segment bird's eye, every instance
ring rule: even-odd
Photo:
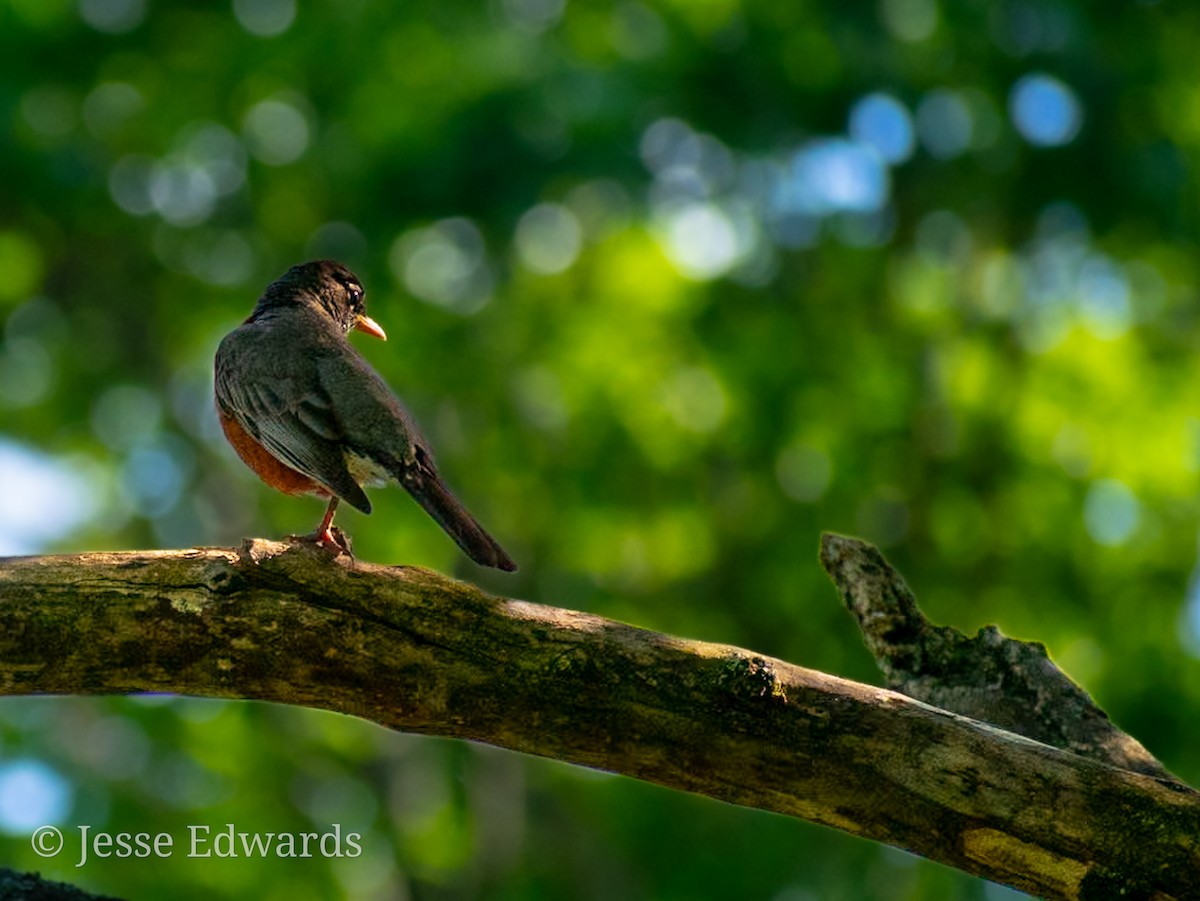
[[[348,286],[348,291],[351,302],[356,305],[361,304],[363,297],[363,292],[362,288],[355,285]]]

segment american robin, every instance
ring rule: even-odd
[[[215,360],[216,405],[223,432],[242,460],[267,484],[288,494],[309,494],[331,498],[323,520],[307,539],[348,550],[330,529],[340,499],[366,514],[373,509],[361,486],[397,483],[403,486],[476,563],[512,572],[517,565],[449,490],[439,476],[430,449],[411,417],[383,380],[347,340],[352,328],[385,340],[384,330],[365,314],[362,283],[348,268],[334,261],[315,261],[293,267],[265,290],[248,319],[222,339]]]

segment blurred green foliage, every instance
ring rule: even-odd
[[[449,481],[522,565],[515,577],[475,569],[400,491],[374,493],[374,515],[338,514],[363,559],[439,567],[500,592],[760,651],[864,681],[879,679],[814,558],[821,530],[854,532],[882,545],[937,621],[1040,640],[1116,719],[1185,779],[1200,782],[1200,602],[1194,593],[1200,444],[1196,244],[1200,99],[1193,66],[1200,27],[1197,11],[1147,2],[1102,9],[1078,2],[820,4],[766,0],[493,0],[489,3],[251,0],[212,4],[141,0],[0,0],[0,553],[235,543],[243,536],[308,531],[322,505],[261,487],[222,442],[211,407],[211,354],[269,281],[302,259],[336,256],[357,269],[389,343],[357,342],[423,422]],[[118,895],[178,898],[535,898],[1000,899],[1006,891],[826,829],[488,748],[397,734],[331,714],[183,699],[19,699],[0,702],[0,841],[3,862]],[[41,860],[28,845],[41,814],[48,823],[185,837],[189,823],[248,831],[359,831],[362,857],[300,860]]]

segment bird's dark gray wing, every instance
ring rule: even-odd
[[[316,378],[279,371],[264,371],[255,366],[253,352],[234,352],[235,341],[226,340],[218,351],[215,384],[216,397],[222,411],[230,416],[278,460],[323,485],[340,498],[365,513],[371,510],[370,502],[349,471],[343,447],[346,440],[329,396]],[[309,358],[303,365],[314,366]]]
[[[398,482],[476,563],[509,571],[516,570],[516,564],[441,480],[427,444],[410,416],[382,379],[357,353],[322,357],[318,367],[321,384],[342,399],[336,410],[340,431],[353,453],[370,461],[393,481]],[[353,391],[344,390],[351,385],[355,386]]]
[[[357,454],[383,463],[397,460],[410,464],[415,458],[417,447],[428,447],[413,419],[383,379],[353,347],[347,346],[346,352],[321,356],[316,366],[320,388],[328,396],[335,396],[340,400],[332,413],[336,418],[336,428],[350,450]],[[391,474],[394,480],[399,480],[399,471]]]

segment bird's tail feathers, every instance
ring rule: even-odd
[[[402,480],[402,484],[425,510],[455,541],[464,552],[478,564],[510,572],[517,570],[517,565],[498,543],[487,532],[435,473],[424,471],[419,476]]]

